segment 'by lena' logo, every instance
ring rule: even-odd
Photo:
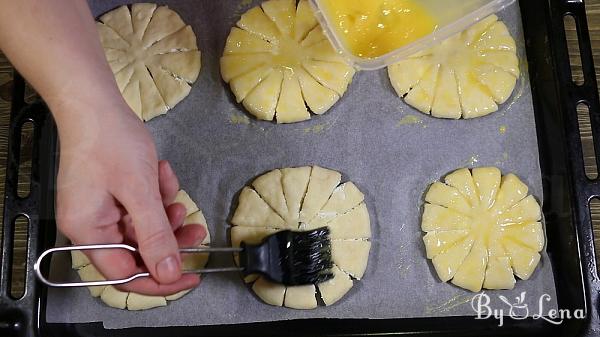
[[[508,307],[499,309],[490,307],[490,296],[484,292],[474,296],[471,301],[471,305],[473,309],[477,314],[476,319],[488,319],[492,317],[499,321],[498,326],[502,327],[504,323],[504,317],[506,316],[516,320],[522,320],[530,317],[533,319],[542,319],[552,324],[558,325],[562,323],[564,319],[584,319],[585,315],[583,309],[577,309],[572,312],[568,309],[548,309],[545,316],[544,303],[551,301],[551,296],[545,293],[539,298],[537,311],[531,310],[526,302],[526,292],[523,292],[512,301],[502,295],[497,296]]]

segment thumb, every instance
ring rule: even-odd
[[[128,184],[122,188],[119,194],[115,196],[130,214],[138,245],[139,251],[144,263],[154,279],[163,284],[173,283],[181,277],[181,259],[178,250],[178,244],[167,216],[162,200],[158,184],[158,178],[154,179],[143,179],[137,180],[137,184]]]

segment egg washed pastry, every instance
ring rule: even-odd
[[[351,182],[341,183],[341,173],[320,167],[319,166],[276,169],[257,178],[248,186],[243,188],[238,199],[238,204],[231,221],[232,225],[230,234],[232,247],[239,247],[242,241],[251,244],[260,243],[264,237],[282,230],[309,230],[327,226],[330,230],[334,278],[322,283],[288,287],[271,282],[259,275],[250,275],[245,278],[246,283],[252,283],[252,289],[265,303],[297,309],[312,309],[318,306],[318,295],[326,306],[339,301],[353,285],[354,280],[360,280],[365,272],[369,255],[371,234],[369,213],[365,204],[363,193]]]
[[[498,110],[498,105],[507,101],[514,89],[520,74],[515,42],[504,23],[493,15],[482,20],[468,29],[450,38],[431,48],[413,55],[388,67],[389,78],[397,94],[404,98],[405,102],[422,112],[439,118],[466,119],[483,116]]]
[[[450,280],[455,285],[476,292],[482,289],[512,289],[516,283],[513,274],[526,281],[533,273],[540,260],[539,252],[543,249],[545,240],[544,231],[541,222],[541,209],[534,197],[528,194],[528,187],[514,174],[501,175],[500,170],[494,167],[484,167],[471,170],[464,168],[447,175],[443,182],[434,182],[426,194],[421,228],[426,234],[423,238],[427,254],[427,259],[431,259],[439,278],[445,282]]]
[[[191,84],[197,80],[201,66],[201,55],[196,42],[196,37],[191,27],[185,24],[177,13],[167,7],[149,3],[132,4],[130,9],[126,6],[122,6],[101,16],[97,25],[102,45],[120,91],[128,104],[141,120],[146,121],[165,113],[186,97],[191,89]]]
[[[313,13],[307,0],[269,0],[243,14],[228,36],[221,62],[221,72],[223,80],[229,84],[238,103],[242,103],[247,110],[258,119],[270,121],[276,119],[277,123],[292,123],[312,118],[307,107],[315,114],[323,114],[333,106],[345,92],[355,72],[353,68],[334,50],[325,36]]]
[[[167,305],[168,301],[177,300],[186,294],[191,290],[186,290],[167,296],[151,296],[121,291],[112,286],[87,287],[93,297],[99,297],[108,306],[120,309],[135,310],[144,310]],[[190,224],[199,224],[204,226],[206,231],[207,235],[198,247],[207,247],[210,243],[210,237],[204,216],[202,212],[185,191],[180,190],[177,195],[174,203],[182,203],[186,208],[186,215],[183,226]],[[104,278],[97,269],[93,266],[88,258],[80,251],[72,251],[72,268],[76,269],[82,281],[89,281],[104,280]],[[183,255],[182,264],[182,269],[187,270],[200,269],[204,267],[208,260],[208,254],[190,254],[188,255]]]

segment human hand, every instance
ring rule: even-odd
[[[186,213],[185,206],[172,203],[179,188],[178,179],[166,161],[159,162],[152,138],[142,123],[126,105],[119,103],[112,107],[111,112],[115,107],[120,111],[103,114],[95,113],[85,125],[69,126],[65,123],[59,123],[59,129],[61,152],[58,179],[57,204],[57,220],[59,229],[75,244],[126,243],[138,246],[143,263],[153,277],[139,279],[118,287],[123,290],[153,295],[167,295],[196,286],[199,282],[199,276],[190,274],[181,275],[181,259],[177,249],[181,247],[197,246],[207,234],[201,225],[189,225],[181,227]],[[124,278],[143,270],[134,255],[124,249],[86,251],[96,268],[108,279]]]

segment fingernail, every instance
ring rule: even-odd
[[[167,160],[165,163],[166,173],[169,175],[174,175],[174,172],[169,162]]]
[[[173,256],[169,256],[158,263],[156,267],[157,272],[158,276],[161,280],[166,280],[175,279],[174,275],[178,274],[179,265],[178,260]]]
[[[205,231],[201,231],[201,232],[197,234],[196,241],[194,242],[194,246],[196,246],[200,245],[206,236],[206,232]]]

